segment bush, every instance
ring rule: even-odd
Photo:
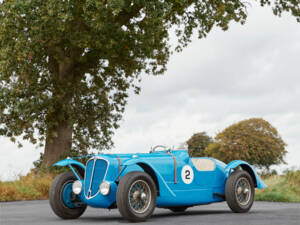
[[[288,183],[292,183],[299,186],[299,190],[300,188],[300,170],[296,171],[293,171],[289,170],[285,172],[285,181]]]
[[[285,148],[286,146],[285,142],[283,141],[278,132],[270,123],[260,118],[251,118],[253,119],[244,120],[230,126],[220,133],[215,138],[216,144],[210,144],[204,151],[205,155],[216,158],[227,163],[238,159],[246,161],[251,164],[259,167],[268,169],[272,165],[284,163],[283,157],[287,152]]]
[[[280,175],[268,176],[264,179],[265,183],[269,186],[267,188],[262,190],[258,190],[256,193],[256,200],[266,201],[281,202],[300,202],[300,171],[290,171],[292,170],[285,172],[285,175]]]
[[[51,183],[55,176],[55,174],[49,173],[36,172],[32,172],[25,176],[20,176],[17,181],[9,182],[0,182],[0,201],[8,201],[25,200],[29,200],[48,199],[49,189]]]

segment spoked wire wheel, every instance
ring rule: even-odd
[[[233,212],[240,213],[244,213],[249,211],[252,206],[254,201],[255,187],[253,179],[250,174],[246,171],[242,170],[236,170],[227,178],[225,190],[225,195],[228,206],[232,209]]]
[[[134,171],[127,174],[121,179],[119,184],[118,184],[116,200],[117,206],[122,216],[129,221],[138,222],[144,221],[148,219],[152,214],[156,206],[157,190],[156,185],[151,177],[147,173],[138,171]]]
[[[129,197],[129,204],[132,210],[136,213],[143,213],[149,208],[151,201],[151,191],[149,186],[145,181],[141,180],[136,180],[131,186],[129,190],[128,199]]]
[[[251,198],[251,186],[249,180],[244,177],[240,177],[242,178],[239,178],[236,184],[235,193],[236,193],[236,197],[239,203],[239,204],[244,206],[248,204]]]

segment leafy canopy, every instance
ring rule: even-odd
[[[46,139],[57,137],[57,127],[62,123],[67,123],[72,128],[73,138],[73,147],[77,149],[98,148],[109,148],[112,144],[111,137],[120,119],[125,107],[129,89],[133,87],[137,94],[139,90],[138,83],[141,72],[157,75],[164,73],[171,52],[168,42],[171,28],[175,28],[175,32],[178,38],[178,46],[175,50],[179,51],[188,44],[194,31],[198,32],[200,38],[205,37],[213,27],[219,27],[226,31],[231,21],[242,23],[246,20],[248,3],[244,1],[232,0],[118,0],[3,0],[0,4],[0,135],[9,136],[13,142],[16,136],[20,136],[34,143],[42,145]],[[284,11],[288,11],[300,20],[299,2],[295,0],[259,0],[261,5],[272,5],[275,15],[279,15]]]
[[[213,143],[213,139],[204,132],[200,132],[193,135],[192,136],[187,142],[189,155],[192,157],[199,157],[204,156],[204,151],[209,144]]]
[[[259,118],[251,118],[253,119],[244,120],[230,126],[220,133],[215,138],[216,142],[209,145],[205,150],[205,155],[217,158],[227,163],[234,160],[240,159],[249,162],[249,163],[260,167],[264,167],[268,169],[271,165],[276,165],[284,162],[283,156],[288,152],[285,150],[286,145],[276,130],[271,124],[264,120]]]

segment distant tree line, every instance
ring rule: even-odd
[[[274,127],[268,122],[260,118],[251,118],[231,125],[215,136],[215,138],[208,136],[206,132],[195,133],[187,142],[189,153],[191,157],[211,157],[216,158],[226,163],[235,160],[244,160],[255,166],[269,170],[270,166],[284,163],[284,157],[287,152],[286,148],[287,144],[283,141],[276,128]]]

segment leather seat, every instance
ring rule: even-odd
[[[195,168],[199,171],[214,171],[216,166],[214,161],[210,159],[202,158],[193,158],[191,159]]]

